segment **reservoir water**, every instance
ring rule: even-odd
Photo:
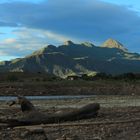
[[[70,95],[64,96],[66,95],[61,95],[59,96],[24,96],[28,99],[33,100],[55,100],[59,99],[57,100],[66,99],[80,99],[84,98],[95,97],[95,95],[80,95],[76,96]],[[0,101],[3,101],[14,100],[18,97],[14,96],[0,96]]]
[[[137,107],[135,106],[140,106],[140,96],[129,96],[107,95],[80,95],[76,96],[70,95],[63,95],[59,96],[25,96],[27,99],[32,100],[33,103],[37,106],[41,108],[43,107],[47,108],[46,107],[58,106],[56,107],[80,107],[87,104],[94,103],[100,103],[101,107],[127,107],[132,106]],[[14,100],[18,97],[15,96],[0,96],[0,104],[5,104],[5,101]]]

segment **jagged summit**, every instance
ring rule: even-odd
[[[35,55],[44,54],[49,51],[54,51],[56,48],[56,46],[52,45],[48,45],[45,47],[41,48],[41,49],[34,52],[33,53],[32,55]]]
[[[124,51],[128,51],[127,50],[123,45],[124,44],[122,44],[116,40],[115,40],[111,38],[107,40],[101,45],[101,47],[114,48],[120,49]]]
[[[68,40],[64,42],[64,45],[69,46],[74,45],[74,43],[70,40]]]
[[[70,40],[67,41],[63,43],[65,44],[63,45],[68,46],[72,46],[76,45],[74,46],[78,45],[86,47],[94,47],[95,45],[89,42],[83,42],[79,44],[77,44],[75,43]]]
[[[9,61],[5,61],[0,63],[0,72],[26,72],[36,73],[40,72],[44,73],[48,73],[65,78],[69,75],[75,75],[80,73],[89,74],[97,72],[104,72],[110,74],[118,74],[134,72],[135,73],[139,73],[140,71],[140,54],[133,53],[126,51],[126,50],[122,44],[112,39],[108,39],[102,46],[103,47],[98,46],[92,47],[94,46],[93,44],[88,42],[80,43],[74,43],[71,41],[66,41],[65,44],[59,45],[61,46],[48,45],[45,47],[34,52],[30,55],[23,57],[25,58],[16,59]],[[116,49],[107,49],[109,48],[118,48]]]
[[[80,44],[83,46],[88,47],[94,47],[95,45],[89,42],[84,42]]]

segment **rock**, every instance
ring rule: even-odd
[[[67,136],[64,134],[61,138],[55,139],[58,140],[80,140],[78,136],[77,135],[73,136],[69,137],[71,136]]]
[[[24,139],[39,140],[48,140],[48,139],[44,130],[42,127],[30,126],[28,127],[21,128],[23,129],[19,132],[23,132],[20,134],[20,137]]]
[[[15,130],[18,129],[22,129],[29,133],[45,133],[45,132],[42,126],[26,126],[28,127],[24,126],[26,127],[19,127],[15,128]]]
[[[103,140],[99,137],[94,137],[93,140]]]
[[[22,132],[20,136],[23,138],[27,137],[27,136],[29,133],[29,131],[26,131]]]

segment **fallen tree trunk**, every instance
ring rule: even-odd
[[[50,114],[42,113],[36,110],[25,113],[23,113],[23,116],[19,118],[11,119],[0,119],[0,123],[4,123],[9,124],[7,125],[11,127],[20,126],[31,125],[44,124],[57,123],[69,121],[73,121],[83,119],[92,118],[97,116],[98,112],[99,108],[100,110],[100,105],[97,103],[92,103],[94,104],[90,104],[83,107],[74,111],[69,112],[65,112],[57,114]]]

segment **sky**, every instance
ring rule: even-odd
[[[31,53],[36,50],[41,48],[49,44],[60,45],[67,40],[71,40],[76,43],[88,41],[96,45],[99,45],[109,38],[112,38],[120,42],[131,52],[135,52],[140,53],[140,0],[76,0],[0,0],[0,60],[8,60],[13,59],[19,57],[23,57]]]

